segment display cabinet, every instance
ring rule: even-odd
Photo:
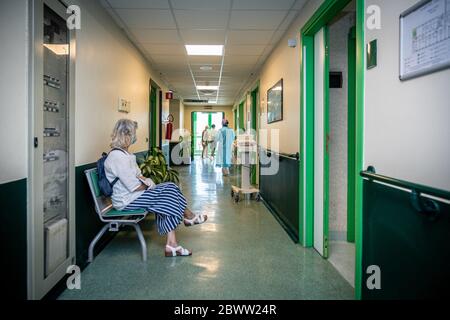
[[[30,1],[32,40],[31,75],[30,84],[32,101],[30,108],[32,123],[31,122],[32,143],[30,154],[30,206],[29,214],[28,295],[30,299],[39,299],[46,295],[65,275],[68,267],[74,264],[75,249],[74,178],[74,74],[75,52],[75,32],[67,28],[66,19],[68,15],[64,6],[57,0]]]

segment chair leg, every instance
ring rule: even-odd
[[[109,228],[109,224],[106,224],[96,236],[90,244],[89,246],[88,257],[88,261],[89,263],[93,262],[94,258],[94,250],[95,246],[100,239],[108,229]]]
[[[147,261],[147,248],[144,236],[143,235],[142,231],[138,223],[134,223],[136,224],[132,224],[135,229],[139,239],[141,245],[142,253],[142,258],[144,262]]]

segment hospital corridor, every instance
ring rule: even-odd
[[[448,296],[450,275],[450,0],[0,0],[0,150],[0,227],[2,287],[12,301],[51,301],[56,304],[92,301],[145,301],[171,319],[241,315],[250,319],[256,310],[271,319],[284,318],[288,311],[304,309],[295,301],[324,303],[332,301],[440,300]]]

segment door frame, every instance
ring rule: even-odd
[[[254,88],[252,89],[250,93],[251,97],[251,129],[255,130],[256,135],[255,139],[257,140],[257,145],[259,145],[258,121],[259,112],[259,103],[260,87],[260,83],[258,80],[258,82]],[[259,173],[258,174],[259,169],[259,165],[258,164],[256,165],[252,165],[251,174],[251,183],[256,186],[258,182],[259,183],[258,179]],[[257,156],[258,160],[259,156]],[[258,162],[259,164],[259,159]]]
[[[313,39],[314,43],[316,43],[316,36],[319,31],[323,31],[323,43],[324,57],[323,66],[323,79],[322,83],[323,89],[322,95],[323,101],[323,117],[322,121],[323,135],[323,148],[322,152],[323,156],[322,171],[323,172],[322,187],[323,198],[322,199],[323,210],[321,214],[322,216],[322,248],[318,249],[317,250],[314,237],[314,247],[326,260],[329,256],[329,247],[328,243],[329,239],[328,233],[329,229],[329,136],[330,132],[329,119],[329,64],[330,60],[329,51],[329,28],[326,24],[314,34]],[[316,163],[316,150],[317,142],[314,135],[314,140],[313,153],[314,163]],[[314,117],[314,122],[313,127],[316,135],[316,126],[318,123]],[[313,60],[313,67],[315,71],[317,61]],[[314,111],[317,104],[314,96]],[[317,168],[314,164],[313,172],[316,173]],[[315,208],[314,206],[313,222],[316,214]],[[313,225],[313,238],[315,235],[314,231],[315,229],[314,223]],[[316,189],[314,192],[314,205],[315,203],[315,195]],[[316,52],[314,52],[314,60],[316,56]],[[316,96],[315,86],[314,89],[314,94]],[[315,84],[316,77],[313,83]]]
[[[161,90],[158,84],[151,79],[150,80],[149,87],[150,91],[149,100],[149,151],[153,153],[153,148],[157,147],[157,143],[158,111],[157,107],[158,103],[158,92]]]
[[[314,36],[316,32],[326,25],[349,4],[352,0],[326,0],[319,8],[300,31],[302,44],[301,57],[301,104],[300,121],[301,125],[300,136],[300,147],[301,153],[299,191],[300,207],[299,214],[300,228],[299,232],[301,244],[307,247],[313,246],[314,208],[314,184]],[[365,0],[356,0],[357,6],[356,15],[356,103],[354,128],[355,136],[355,146],[354,155],[356,172],[354,176],[355,190],[354,194],[355,218],[355,239],[356,255],[355,278],[355,293],[356,299],[361,299],[362,271],[362,205],[363,199],[362,180],[357,173],[363,170],[364,130],[364,100],[365,44],[364,34],[365,28]]]
[[[355,182],[357,173],[356,171],[355,154],[356,136],[355,127],[353,127],[348,130],[348,174],[347,197],[347,241],[351,243],[355,243]],[[348,113],[348,123],[355,123],[356,119],[356,27],[352,27],[349,31],[348,38]]]
[[[244,130],[245,128],[245,113],[246,99],[245,99],[239,104],[238,109],[238,123],[237,128],[238,128],[237,132],[241,132],[243,128]]]

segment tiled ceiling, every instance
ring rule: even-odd
[[[307,0],[99,0],[104,7],[146,56],[156,71],[160,72],[161,76],[169,87],[182,99],[217,100],[217,105],[232,105],[253,74],[257,72],[275,46],[297,16]],[[224,45],[224,57],[198,56],[187,56],[185,44],[196,45]],[[195,85],[220,85],[219,91],[211,95],[197,90]],[[212,70],[201,70],[206,65]]]

